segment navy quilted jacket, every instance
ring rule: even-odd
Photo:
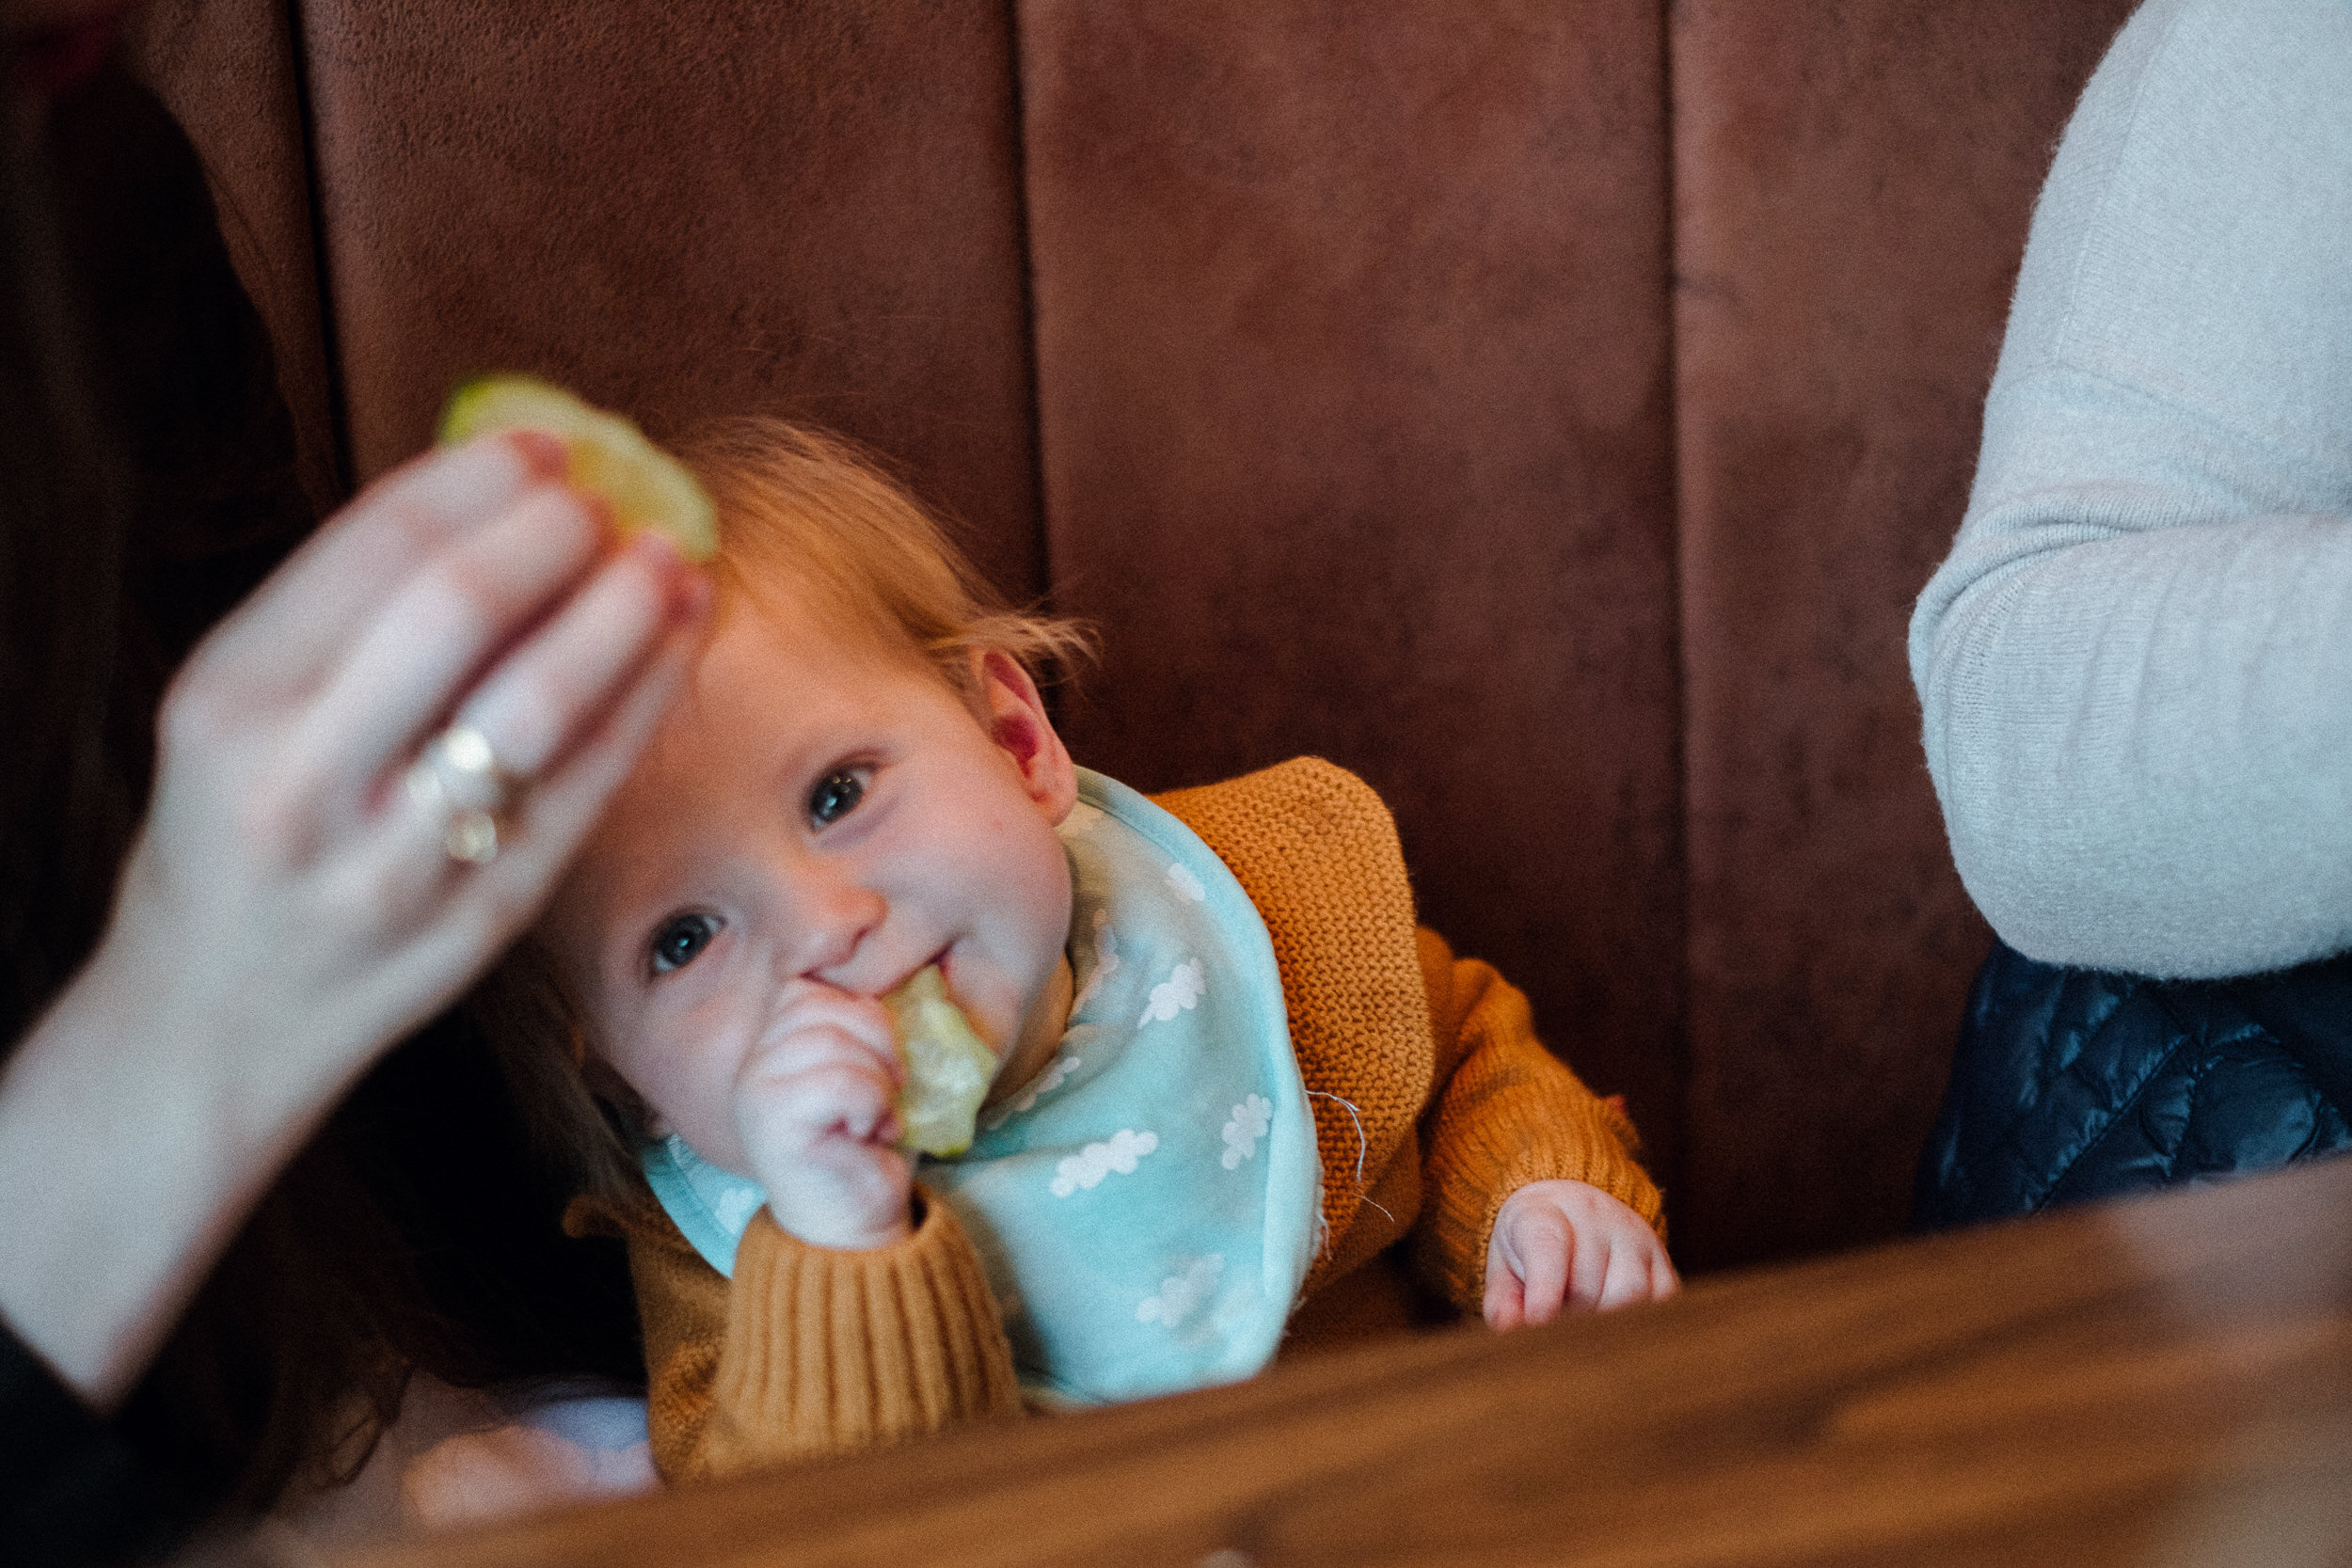
[[[1997,943],[1971,992],[1947,1096],[1918,1171],[1914,1225],[1932,1228],[2035,1212],[2044,1207],[2280,1164],[2352,1148],[2352,954],[2274,974],[2226,980],[2169,982],[2042,964]]]

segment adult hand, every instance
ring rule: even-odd
[[[894,1101],[905,1079],[890,1018],[881,1002],[814,981],[798,979],[771,1026],[771,1037],[747,1058],[735,1087],[735,1127],[752,1175],[767,1189],[769,1209],[781,1228],[814,1246],[864,1250],[894,1243],[910,1233],[912,1159],[892,1145],[900,1129]]]
[[[1490,1327],[1506,1328],[1549,1322],[1562,1310],[1589,1311],[1667,1298],[1679,1289],[1678,1277],[1656,1232],[1629,1206],[1586,1182],[1559,1180],[1534,1182],[1509,1195],[1498,1214],[1488,1251],[1484,1315]]]
[[[0,1312],[94,1403],[108,1404],[129,1386],[254,1198],[349,1085],[392,1041],[452,1000],[524,925],[635,755],[681,675],[707,607],[707,588],[661,540],[614,545],[601,506],[562,484],[563,451],[547,437],[512,435],[429,454],[387,477],[329,523],[201,645],[172,684],[160,721],[156,790],[97,953],[0,1076]],[[498,854],[485,864],[459,863],[443,850],[444,817],[413,802],[402,781],[430,738],[455,721],[486,737],[503,773],[530,782],[503,816]]]

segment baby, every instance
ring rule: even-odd
[[[589,1190],[566,1223],[625,1237],[644,1325],[654,1458],[667,1477],[717,1473],[1037,1407],[1106,1402],[1248,1377],[1276,1354],[1430,1322],[1432,1302],[1506,1326],[1672,1293],[1658,1192],[1633,1159],[1631,1127],[1537,1043],[1522,996],[1416,925],[1392,823],[1359,780],[1315,759],[1152,800],[1072,764],[1036,683],[1087,648],[1070,624],[1005,610],[914,501],[839,442],[776,421],[741,421],[689,455],[720,507],[716,627],[691,683],[564,882],[536,933],[485,993],[487,1017],[542,1132],[573,1155]],[[895,1147],[902,1071],[882,994],[930,965],[1000,1063],[968,1153],[919,1163]]]

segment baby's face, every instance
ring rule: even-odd
[[[1066,945],[1072,894],[1068,863],[1055,829],[1073,804],[1069,763],[1028,683],[1008,660],[988,661],[981,698],[969,701],[913,656],[893,656],[874,638],[844,638],[814,615],[744,609],[725,620],[682,695],[560,888],[542,929],[587,1011],[595,1048],[649,1106],[661,1131],[677,1132],[711,1164],[749,1176],[731,1109],[735,1084],[788,1004],[813,986],[875,997],[933,962],[977,1031],[1004,1058],[1047,991]]]

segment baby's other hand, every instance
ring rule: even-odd
[[[1677,1275],[1657,1233],[1627,1204],[1587,1183],[1565,1179],[1534,1182],[1509,1195],[1497,1216],[1487,1257],[1483,1315],[1489,1327],[1503,1329],[1550,1321],[1565,1307],[1571,1311],[1599,1310],[1672,1296],[1680,1287]]]
[[[889,1017],[879,1001],[812,982],[787,1005],[761,1048],[747,1059],[734,1089],[734,1115],[739,1137],[753,1176],[767,1189],[769,1210],[781,1228],[811,1245],[857,1251],[892,1244],[910,1234],[912,1159],[893,1146],[899,1128],[894,1101],[904,1078]]]

